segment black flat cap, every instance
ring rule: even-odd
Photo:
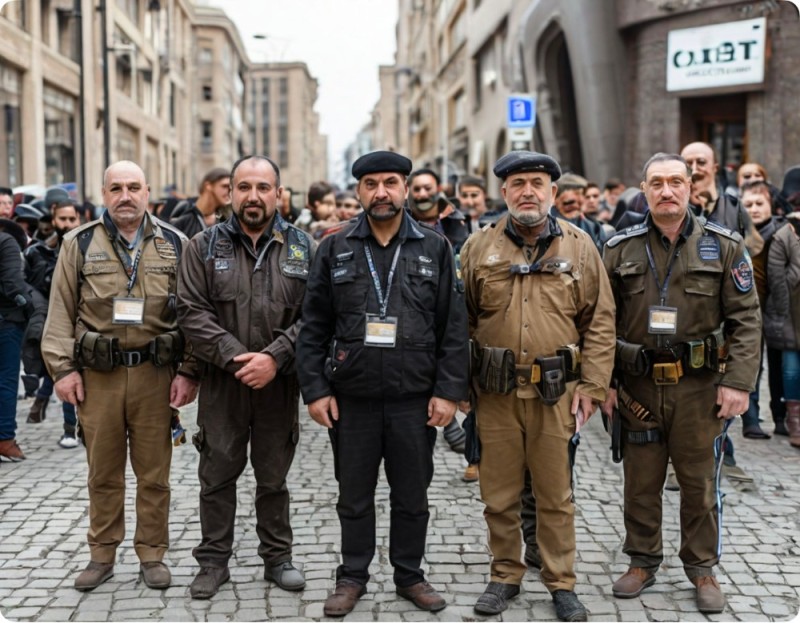
[[[499,178],[504,180],[510,175],[514,173],[527,172],[541,172],[549,174],[553,182],[559,179],[561,175],[561,170],[559,164],[550,156],[536,152],[526,151],[511,151],[498,159],[493,169],[494,174]]]
[[[366,174],[395,172],[403,175],[408,176],[412,169],[412,162],[406,157],[395,152],[387,151],[376,151],[364,155],[358,158],[352,165],[352,173],[353,177],[359,180]]]
[[[70,197],[67,191],[59,187],[51,187],[47,189],[44,199],[44,206],[48,211],[53,204],[58,204],[67,203],[71,201]]]

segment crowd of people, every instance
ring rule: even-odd
[[[756,162],[741,165],[735,189],[721,186],[715,150],[697,141],[676,154],[656,153],[644,165],[638,189],[611,178],[601,187],[539,152],[511,151],[493,165],[502,197],[490,200],[485,179],[473,175],[447,181],[395,152],[373,151],[352,164],[353,186],[344,190],[322,180],[308,187],[303,209],[294,206],[276,163],[266,156],[248,156],[204,176],[195,198],[152,200],[143,169],[131,161],[116,162],[103,173],[103,210],[93,218],[60,187],[50,188],[40,200],[0,188],[0,459],[24,460],[17,438],[16,407],[21,368],[26,394],[34,398],[25,425],[43,422],[53,393],[62,401],[62,449],[85,446],[88,468],[90,562],[75,580],[76,590],[91,591],[111,578],[125,530],[125,470],[129,455],[136,481],[135,549],[143,582],[155,590],[171,586],[167,563],[171,449],[185,435],[177,410],[198,398],[197,431],[191,436],[199,459],[201,541],[193,550],[199,569],[189,589],[193,599],[211,599],[230,578],[239,477],[250,460],[256,480],[256,527],[265,580],[291,592],[305,588],[303,568],[294,562],[287,476],[300,438],[299,401],[303,400],[313,421],[328,429],[339,495],[336,507],[341,527],[341,560],[324,613],[344,617],[367,591],[376,544],[375,491],[382,462],[391,491],[390,558],[397,595],[432,613],[447,607],[446,599],[427,581],[422,567],[429,516],[427,490],[432,478],[437,426],[454,452],[466,453],[465,482],[479,481],[492,558],[489,582],[473,607],[479,615],[499,615],[519,593],[526,567],[538,568],[560,621],[588,620],[576,591],[574,465],[582,425],[601,410],[624,470],[625,550],[631,566],[611,587],[616,598],[634,598],[654,583],[663,559],[661,512],[664,486],[682,489],[680,557],[702,613],[722,612],[726,600],[713,572],[721,556],[721,477],[750,478],[735,462],[728,425],[740,415],[745,438],[770,440],[759,419],[759,382],[766,360],[774,433],[800,449],[800,167],[790,168],[778,190]],[[468,414],[463,428],[456,412]]]

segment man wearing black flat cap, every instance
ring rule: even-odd
[[[536,538],[541,556],[541,577],[553,600],[558,619],[566,621],[586,621],[587,613],[575,594],[575,541],[572,469],[581,426],[606,397],[613,365],[615,336],[613,295],[598,250],[587,233],[549,212],[561,173],[558,163],[548,155],[526,151],[513,151],[499,158],[493,172],[503,181],[501,192],[510,212],[472,235],[460,251],[470,332],[477,354],[473,369],[477,394],[474,398],[481,446],[480,484],[492,558],[490,583],[475,605],[476,613],[496,615],[508,608],[508,600],[518,595],[526,568],[521,559],[521,497],[526,469],[530,471],[536,506]]]
[[[312,419],[329,429],[334,453],[335,474],[339,484],[338,512],[342,533],[342,563],[336,571],[336,588],[324,605],[325,616],[343,616],[352,610],[365,591],[376,546],[374,494],[382,458],[391,490],[391,518],[389,558],[392,563],[397,594],[424,610],[439,611],[447,604],[426,580],[421,567],[429,516],[427,492],[433,473],[433,451],[437,426],[447,426],[467,392],[467,329],[462,286],[457,277],[452,250],[446,238],[429,227],[416,223],[404,209],[412,162],[398,153],[379,151],[362,156],[353,164],[352,174],[359,181],[355,191],[365,211],[348,226],[322,240],[312,266],[302,312],[304,322],[297,343],[298,380]]]

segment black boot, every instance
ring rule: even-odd
[[[773,433],[774,435],[789,436],[789,432],[786,426],[786,422],[785,418],[775,419],[775,425]]]
[[[27,418],[27,423],[40,423],[46,419],[46,411],[48,403],[48,398],[43,399],[36,396]]]

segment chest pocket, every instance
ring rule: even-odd
[[[506,309],[510,306],[512,295],[513,282],[510,271],[511,265],[508,260],[487,265],[481,265],[475,270],[480,293],[480,308],[487,310],[493,310]]]
[[[367,291],[367,280],[366,273],[352,260],[335,263],[330,271],[333,294],[334,307],[337,312],[354,312],[363,313]]]
[[[157,264],[149,264],[144,266],[144,280],[145,292],[147,296],[157,296],[166,297],[175,292],[176,286],[176,268],[175,264],[163,263]]]
[[[120,269],[119,263],[114,261],[85,262],[81,271],[83,276],[84,286],[83,296],[86,298],[99,298],[103,299],[117,296],[121,291],[124,293],[123,273]]]
[[[435,308],[439,278],[439,267],[431,262],[426,262],[416,259],[409,259],[406,263],[406,267],[403,282],[403,297],[411,310],[433,312]]]
[[[238,294],[238,285],[237,276],[238,272],[235,259],[231,258],[210,258],[210,271],[211,285],[209,294],[211,299],[215,301],[226,302],[235,301]]]
[[[644,262],[625,262],[615,269],[615,274],[620,291],[623,296],[628,297],[643,293],[645,288],[645,279],[647,275],[648,267]]]
[[[722,278],[722,268],[715,266],[702,266],[702,269],[690,269],[685,278],[685,282],[684,289],[687,295],[706,297],[719,297]]]
[[[541,272],[541,289],[540,294],[543,308],[573,317],[577,310],[577,299],[578,271],[574,267],[569,270],[546,272]]]

